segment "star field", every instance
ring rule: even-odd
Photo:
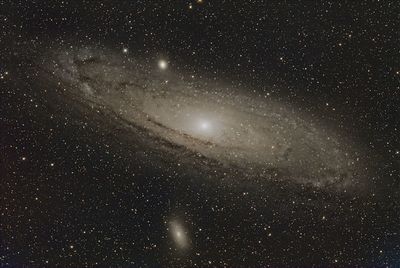
[[[400,5],[397,1],[328,1],[318,2],[288,1],[67,1],[1,1],[0,9],[0,267],[11,267],[243,267],[398,267],[400,260],[400,172],[400,57],[399,53]]]

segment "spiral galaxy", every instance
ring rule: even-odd
[[[400,254],[400,138],[399,1],[247,1],[67,1],[1,1],[0,72],[0,267],[343,267],[398,267]]]
[[[342,136],[326,124],[313,120],[311,116],[287,104],[275,100],[267,95],[254,94],[251,89],[241,88],[204,78],[198,78],[192,75],[179,73],[178,69],[169,68],[167,61],[141,60],[104,49],[86,48],[78,48],[66,50],[57,50],[47,55],[44,61],[43,76],[62,85],[66,93],[65,98],[73,98],[85,106],[109,111],[116,123],[122,126],[136,126],[151,134],[146,142],[151,144],[153,139],[163,140],[170,145],[158,149],[172,151],[175,145],[191,153],[192,162],[198,161],[199,156],[208,159],[229,170],[238,172],[249,181],[281,181],[314,187],[318,189],[332,189],[336,191],[359,190],[368,185],[365,164],[358,161],[363,149],[355,142]],[[132,130],[132,135],[138,134]]]

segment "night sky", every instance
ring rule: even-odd
[[[400,1],[218,1],[204,0],[182,1],[6,1],[0,2],[0,267],[7,267],[320,267],[400,267]]]

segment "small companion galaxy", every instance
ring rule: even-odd
[[[395,1],[325,1],[321,2],[287,1],[198,1],[17,1],[1,3],[0,72],[0,173],[1,177],[0,266],[9,267],[396,267],[400,265],[400,53],[400,4]]]

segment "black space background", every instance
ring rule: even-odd
[[[195,219],[191,226],[216,226],[214,232],[223,241],[203,257],[194,256],[189,264],[209,265],[207,257],[216,265],[229,264],[329,264],[338,259],[338,265],[395,265],[399,258],[399,219],[393,202],[397,202],[400,158],[400,82],[400,3],[395,1],[210,1],[109,1],[0,1],[0,73],[5,75],[0,82],[1,173],[2,177],[1,194],[1,262],[10,266],[44,264],[48,261],[54,264],[91,265],[95,264],[180,265],[186,260],[178,260],[164,252],[152,249],[154,243],[163,248],[164,233],[157,219],[174,211],[184,211]],[[241,248],[242,241],[230,240],[229,232],[247,232],[250,245],[259,234],[249,223],[260,221],[259,215],[243,212],[243,218],[249,222],[247,227],[230,219],[235,229],[225,230],[222,222],[213,222],[211,212],[198,201],[207,198],[229,210],[236,210],[235,204],[227,205],[231,197],[219,191],[199,193],[203,198],[193,200],[189,193],[194,193],[173,184],[174,179],[165,180],[165,171],[138,168],[147,161],[137,159],[130,167],[122,147],[108,148],[109,137],[95,129],[84,131],[72,123],[83,119],[67,109],[53,110],[39,93],[30,87],[27,70],[34,54],[60,44],[82,45],[91,44],[113,48],[118,51],[129,47],[129,55],[152,58],[165,54],[172,64],[183,70],[228,81],[273,97],[310,113],[342,130],[353,138],[369,146],[371,153],[380,156],[380,181],[390,190],[379,205],[374,205],[369,219],[362,209],[340,227],[339,223],[325,227],[318,221],[311,223],[295,223],[285,232],[282,226],[289,225],[290,220],[281,219],[270,227],[284,234],[263,250],[253,246]],[[317,236],[316,241],[295,239],[294,235],[301,228]],[[275,248],[286,247],[289,243],[294,250],[268,255]],[[94,235],[86,240],[78,230],[92,228]],[[198,234],[198,248],[205,250],[207,238]],[[135,186],[126,186],[133,172],[138,177]],[[138,208],[134,220],[128,212],[131,207]],[[55,113],[54,120],[44,119],[50,113]],[[359,225],[368,230],[357,235]],[[70,244],[75,244],[75,252],[67,251]],[[111,251],[121,247],[128,249],[116,252]],[[225,246],[232,249],[223,255]],[[105,243],[97,243],[97,238],[104,239]],[[127,241],[135,241],[137,248]],[[29,161],[20,161],[24,155]],[[337,233],[343,236],[334,240]],[[49,166],[54,162],[57,169]]]

